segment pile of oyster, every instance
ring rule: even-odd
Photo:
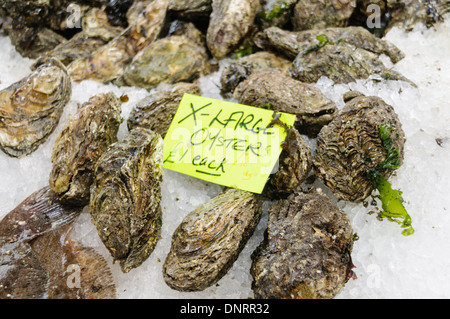
[[[162,269],[164,279],[168,286],[179,291],[200,291],[213,285],[229,271],[261,219],[263,201],[275,201],[270,208],[265,238],[251,256],[254,298],[333,298],[353,275],[351,253],[355,237],[348,217],[330,196],[311,185],[311,179],[318,178],[339,200],[361,202],[375,190],[366,173],[385,161],[388,154],[380,134],[380,126],[389,125],[390,138],[402,161],[405,139],[401,124],[393,108],[378,97],[365,96],[358,92],[348,92],[343,98],[347,105],[341,110],[313,85],[322,75],[338,83],[348,83],[361,79],[412,82],[397,72],[386,67],[379,57],[386,54],[394,64],[405,57],[394,44],[382,40],[381,35],[396,25],[410,30],[419,21],[431,27],[450,9],[450,1],[400,0],[395,1],[361,0],[332,1],[310,0],[106,0],[84,1],[0,0],[1,26],[19,53],[36,60],[28,76],[0,91],[0,149],[9,156],[20,158],[31,154],[53,133],[71,96],[73,82],[89,80],[148,89],[149,95],[137,104],[127,120],[128,135],[119,141],[116,135],[121,124],[121,103],[127,98],[108,93],[91,96],[65,124],[54,145],[49,185],[31,195],[0,222],[0,298],[116,298],[116,290],[109,266],[102,256],[69,238],[74,220],[86,206],[100,238],[125,274],[140,266],[152,253],[160,238],[165,216],[161,208],[163,139],[184,93],[202,94],[196,79],[216,71],[220,60],[228,62],[220,71],[223,99],[234,99],[243,104],[295,114],[297,118],[284,143],[278,171],[271,176],[262,195],[229,188],[188,214],[173,234],[171,247]],[[379,17],[380,26],[368,29],[366,20]],[[381,172],[386,179],[394,172],[387,167]],[[317,144],[314,155],[305,137]],[[374,5],[379,9],[374,18],[368,9]]]

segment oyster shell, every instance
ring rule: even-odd
[[[286,27],[289,23],[293,14],[294,7],[298,0],[261,0],[262,10],[258,13],[258,17],[263,29],[265,29],[271,26],[276,26],[281,28]]]
[[[394,147],[399,150],[400,159],[403,161],[405,137],[400,121],[392,106],[388,105],[379,97],[368,97],[361,94],[353,94],[346,97],[347,103],[334,120],[319,133],[317,140],[317,148],[313,160],[315,173],[325,185],[329,187],[336,197],[343,200],[356,202],[364,200],[373,190],[373,186],[367,175],[367,170],[375,167],[386,159],[387,150],[383,146],[379,131],[380,126],[388,124],[394,128],[391,134]],[[386,178],[393,172],[389,169],[385,169],[383,173]]]
[[[221,94],[233,93],[236,87],[253,73],[268,70],[281,70],[288,71],[292,64],[293,63],[270,52],[262,51],[241,58],[237,61],[225,67],[222,72],[220,80],[221,82]]]
[[[88,57],[81,58],[72,62],[67,68],[72,80],[76,81],[80,81],[88,79],[106,83],[118,78],[124,71],[126,67],[137,54],[140,51],[155,40],[162,30],[166,17],[168,0],[154,0],[147,6],[134,23],[125,29],[122,33],[105,45],[99,48]]]
[[[194,24],[194,23],[181,20],[174,20],[170,25],[169,30],[167,36],[185,36],[190,39],[197,43],[198,45],[202,46],[206,46],[206,37]]]
[[[377,38],[367,30],[361,27],[332,28],[308,30],[295,32],[283,30],[276,27],[272,27],[266,29],[258,34],[255,41],[258,46],[264,49],[279,52],[291,59],[295,59],[299,54],[303,54],[312,48],[311,47],[319,43],[317,36],[325,36],[330,42],[337,43],[346,43],[373,53],[379,55],[384,54],[388,56],[394,64],[406,57],[403,52],[390,42]]]
[[[115,260],[120,261],[122,271],[126,273],[142,264],[153,251],[159,239],[160,234],[162,213],[160,204],[161,196],[160,186],[163,176],[162,160],[163,156],[163,142],[161,136],[148,129],[140,128],[134,128],[123,141],[112,144],[107,151],[103,153],[96,165],[94,182],[91,188],[91,193],[89,209],[93,222],[97,229],[101,239]]]
[[[62,201],[74,204],[86,205],[89,201],[90,191],[90,187],[94,178],[94,170],[96,162],[104,151],[113,143],[117,141],[117,133],[122,120],[120,116],[121,112],[121,101],[112,93],[99,94],[90,98],[88,102],[84,103],[78,110],[74,117],[69,120],[55,142],[52,157],[52,170],[50,174],[49,184],[51,188]]]
[[[242,39],[246,36],[254,22],[257,12],[260,7],[259,1],[247,0],[213,0],[212,5],[213,10],[210,17],[210,21],[207,33],[207,45],[211,53],[217,60],[225,57],[234,49],[238,46]]]
[[[44,187],[27,198],[1,220],[0,225],[0,288],[0,298],[14,298],[18,299],[39,298],[45,297],[48,288],[49,274],[39,258],[32,249],[31,243],[41,236],[56,231],[71,224],[81,212],[82,208],[67,206],[61,203],[49,187]]]
[[[196,95],[201,95],[201,89],[196,84],[186,83],[179,83],[163,89],[158,90],[151,95],[138,102],[135,108],[133,108],[128,118],[127,125],[130,131],[136,127],[142,127],[150,129],[164,137],[170,126],[173,118],[178,110],[179,104],[185,93]]]
[[[333,101],[324,96],[320,90],[309,84],[303,83],[291,78],[286,72],[276,71],[262,71],[251,75],[234,90],[234,97],[242,104],[260,107],[268,107],[277,112],[286,112],[297,116],[295,126],[301,133],[313,136],[317,135],[321,128],[332,120],[337,112],[337,108]]]
[[[126,85],[150,89],[155,87],[162,83],[191,82],[201,75],[209,72],[209,60],[206,49],[187,37],[181,36],[171,36],[156,41],[147,47],[139,53],[125,70],[123,74],[117,81],[117,85]]]
[[[58,123],[64,107],[70,99],[71,95],[71,82],[64,65],[55,59],[51,59],[49,62],[41,66],[25,78],[0,91],[0,148],[7,154],[14,157],[21,157],[30,154],[38,148],[54,130]]]
[[[69,40],[58,46],[45,54],[40,56],[33,65],[31,69],[34,69],[48,61],[52,57],[59,60],[66,66],[78,59],[87,58],[97,49],[105,45],[114,38],[119,35],[122,30],[121,28],[113,27],[99,27],[81,31]]]
[[[278,172],[271,176],[263,192],[264,196],[271,198],[284,198],[299,190],[302,184],[308,176],[312,168],[312,156],[310,147],[305,140],[295,128],[291,128],[288,132],[286,140],[282,146],[283,150],[280,156]]]
[[[444,20],[443,16],[450,11],[450,1],[446,0],[393,0],[387,2],[388,9],[390,17],[388,24],[387,31],[394,27],[399,27],[409,31],[411,31],[417,23],[422,23],[431,28],[435,24]]]
[[[353,231],[348,216],[337,207],[328,197],[318,191],[307,194],[300,193],[287,200],[283,200],[269,209],[269,220],[265,238],[253,253],[252,258],[251,274],[253,278],[252,287],[256,299],[332,299],[348,281],[348,273],[352,266],[351,259],[351,253],[353,245]]]
[[[327,44],[319,49],[304,53],[300,53],[294,61],[290,73],[292,77],[300,81],[308,83],[316,83],[322,76],[326,76],[338,84],[354,82],[358,79],[366,79],[373,75],[377,75],[386,80],[393,80],[404,81],[415,87],[415,84],[398,72],[388,68],[379,60],[378,55],[368,51],[346,43],[338,43],[334,44]]]
[[[260,219],[261,213],[261,200],[259,195],[235,189],[226,189],[223,193],[200,206],[185,217],[183,221],[175,231],[173,235],[171,249],[164,263],[163,270],[164,279],[168,286],[179,291],[198,291],[203,290],[215,283],[227,273],[252,234]]]
[[[318,0],[299,0],[294,9],[294,15],[292,21],[295,30],[300,30],[319,29],[329,27],[346,27],[348,21],[356,7],[356,0],[332,0],[328,1]]]

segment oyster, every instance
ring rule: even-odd
[[[343,212],[327,197],[318,191],[307,194],[300,193],[287,200],[283,200],[269,209],[269,219],[265,238],[253,253],[252,258],[251,274],[253,278],[252,287],[256,299],[331,299],[336,295],[349,279],[349,272],[352,268],[351,255],[353,244],[353,231],[348,216]]]
[[[126,85],[150,89],[155,87],[162,83],[191,82],[201,75],[209,72],[209,59],[205,48],[187,37],[181,36],[171,36],[156,41],[147,47],[138,54],[124,71],[122,76],[117,80],[116,84],[121,85]]]
[[[30,154],[38,148],[54,130],[58,123],[64,107],[70,99],[71,95],[71,82],[64,65],[55,59],[51,59],[49,62],[41,66],[25,78],[0,91],[0,148],[7,154],[14,157],[21,157]]]
[[[167,36],[185,36],[190,39],[197,43],[198,45],[202,46],[206,46],[206,37],[192,22],[188,22],[180,20],[174,20],[170,25],[169,30]]]
[[[179,83],[177,84],[168,86],[167,88],[158,90],[151,95],[138,102],[135,108],[133,108],[128,118],[127,125],[130,131],[136,127],[142,127],[150,129],[164,137],[170,126],[173,118],[178,109],[180,101],[185,93],[196,95],[201,95],[201,90],[196,84],[186,83]]]
[[[124,71],[126,67],[136,55],[140,51],[155,40],[162,30],[166,17],[168,0],[153,0],[139,16],[135,22],[127,28],[119,35],[107,44],[99,48],[88,57],[84,57],[74,61],[68,65],[68,71],[73,81],[80,81],[88,79],[106,83],[118,78]]]
[[[346,94],[347,103],[334,120],[319,133],[317,140],[317,148],[313,160],[315,173],[325,185],[329,187],[336,197],[343,200],[356,202],[364,200],[373,190],[373,186],[367,175],[368,170],[375,167],[386,159],[387,152],[382,143],[379,130],[382,125],[390,125],[393,129],[390,135],[393,141],[393,146],[399,150],[399,158],[403,161],[405,137],[400,121],[392,106],[385,103],[381,98],[361,95],[363,94]],[[386,178],[392,173],[392,169],[384,169],[383,174]]]
[[[291,61],[289,61],[272,53],[263,51],[241,58],[237,61],[225,67],[222,72],[220,80],[221,82],[221,90],[222,94],[233,93],[236,87],[243,81],[253,73],[268,70],[281,70],[288,71],[292,65]]]
[[[261,214],[261,200],[259,195],[235,189],[226,189],[223,193],[200,206],[185,217],[183,221],[175,231],[173,235],[171,249],[164,263],[163,270],[164,279],[168,286],[179,291],[199,291],[211,286],[224,276],[231,267],[259,222]]]
[[[303,83],[291,78],[286,72],[276,71],[262,71],[251,75],[234,90],[234,97],[242,104],[259,107],[268,107],[277,112],[286,112],[297,116],[295,126],[301,133],[313,136],[317,134],[323,126],[329,123],[336,116],[337,108],[333,101],[324,96],[320,90],[310,84]]]
[[[213,10],[210,17],[210,21],[207,33],[207,45],[213,56],[217,59],[223,58],[239,45],[242,39],[246,36],[254,22],[257,12],[260,7],[259,1],[247,0],[213,0],[212,5]]]
[[[94,178],[94,170],[96,162],[103,152],[113,143],[117,141],[117,134],[121,121],[121,101],[112,93],[99,94],[90,98],[91,99],[80,107],[74,117],[69,120],[55,142],[52,157],[52,170],[50,174],[49,184],[51,188],[62,201],[74,204],[86,205],[89,201],[90,191],[90,187]]]
[[[101,239],[115,260],[120,261],[122,271],[126,273],[142,264],[153,251],[159,239],[160,234],[162,213],[160,204],[161,196],[160,186],[163,176],[162,160],[163,156],[163,142],[161,136],[148,129],[140,128],[134,128],[123,141],[112,144],[107,151],[103,153],[96,165],[94,182],[91,188],[91,194],[89,208],[92,220],[97,229]]]
[[[212,0],[170,0],[169,5],[169,10],[174,13],[181,18],[184,19],[196,20],[197,19],[207,17],[211,14],[212,8]]]
[[[346,27],[348,21],[356,7],[356,0],[333,0],[329,1],[317,0],[299,0],[294,9],[294,15],[292,21],[295,30],[300,30],[319,29],[329,27]]]
[[[363,49],[354,47],[355,46],[345,43],[329,43],[320,48],[308,51],[304,53],[300,53],[294,61],[290,72],[292,77],[300,81],[308,83],[316,83],[322,76],[326,76],[338,84],[354,82],[358,79],[366,79],[371,76],[376,75],[386,80],[393,80],[404,81],[415,87],[415,84],[398,72],[388,68],[379,60],[378,55]]]
[[[58,46],[52,50],[40,56],[33,65],[32,68],[34,69],[48,61],[52,57],[59,60],[66,66],[78,59],[87,58],[97,49],[105,45],[114,38],[119,35],[122,30],[121,28],[113,27],[99,27],[81,31],[69,40]]]
[[[53,263],[62,262],[66,258],[54,249],[63,244],[58,234],[66,233],[64,232],[81,212],[82,208],[68,206],[61,203],[49,187],[44,187],[27,198],[3,218],[0,224],[0,288],[0,299],[13,298],[17,299],[34,298],[70,298],[66,293],[55,291],[51,295],[49,291],[57,284],[62,287],[67,285],[67,281],[64,277],[67,273],[67,268],[61,269],[57,272],[50,272]],[[79,259],[78,265],[84,268],[83,272],[90,272],[92,279],[103,277],[107,267],[101,268],[93,268],[94,264],[84,263]],[[44,237],[51,234],[55,239],[52,246],[47,246],[48,255],[44,257],[39,254],[40,249],[36,249],[35,243]],[[97,285],[97,293],[102,295],[102,287]],[[98,263],[102,260],[102,256],[95,256]],[[93,292],[89,286],[86,296]],[[82,288],[86,288],[85,282],[81,282]],[[111,276],[108,281],[112,284]],[[78,248],[80,252],[85,249]],[[72,293],[80,290],[74,289]]]
[[[439,22],[444,20],[443,16],[450,11],[450,0],[393,0],[387,2],[388,9],[390,17],[388,24],[387,31],[394,27],[399,27],[408,31],[412,30],[417,23],[424,23],[428,28]]]
[[[288,132],[286,140],[282,146],[283,150],[280,156],[278,170],[275,174],[271,176],[263,192],[264,196],[271,198],[284,198],[299,190],[302,184],[308,176],[312,168],[312,160],[311,149],[305,140],[295,128],[291,128]]]
[[[276,51],[281,53],[294,60],[299,54],[303,54],[320,44],[317,37],[325,37],[329,42],[338,43],[344,43],[352,45],[357,48],[363,49],[378,55],[384,54],[388,56],[394,64],[406,57],[404,53],[391,43],[376,37],[367,30],[361,27],[332,28],[308,30],[296,32],[288,31],[275,27],[271,27],[257,34],[256,44],[263,49]]]

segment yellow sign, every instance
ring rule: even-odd
[[[281,145],[285,141],[288,129],[294,125],[295,115],[283,113],[276,113],[272,111],[189,94],[185,94],[164,140],[164,168],[191,176],[220,185],[239,189],[255,193],[261,194],[269,177],[277,163],[282,150]]]

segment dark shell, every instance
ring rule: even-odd
[[[65,106],[69,101],[71,97],[71,82],[64,65],[55,59],[51,59],[49,62],[41,66],[25,78],[0,91],[0,148],[7,154],[14,157],[21,157],[29,154],[36,150],[56,128]]]
[[[162,213],[160,205],[161,195],[160,185],[162,181],[164,172],[162,167],[163,149],[163,141],[160,135],[150,130],[141,128],[134,128],[124,140],[111,145],[107,151],[103,153],[97,163],[95,171],[95,179],[91,189],[89,209],[92,219],[101,239],[115,260],[120,261],[121,269],[125,273],[139,266],[147,259],[154,249],[159,239],[160,235]]]
[[[398,72],[386,67],[376,54],[349,44],[340,42],[342,43],[330,43],[317,50],[313,50],[306,53],[300,53],[294,61],[293,66],[290,73],[294,78],[307,83],[316,83],[322,76],[326,76],[338,84],[354,82],[358,79],[366,79],[373,75],[377,75],[386,80],[395,80],[404,81],[414,86],[416,85]]]
[[[404,58],[404,53],[390,42],[377,38],[367,30],[361,27],[332,28],[308,30],[295,32],[284,30],[276,27],[272,27],[266,29],[258,34],[255,41],[257,45],[264,49],[279,52],[291,59],[295,59],[299,54],[303,54],[319,43],[317,36],[325,36],[330,42],[337,43],[346,43],[355,47],[360,48],[378,55],[384,54],[390,57],[392,62],[396,63]]]
[[[120,116],[121,112],[121,101],[112,93],[99,94],[91,98],[79,108],[77,112],[67,123],[55,142],[52,158],[52,171],[50,175],[49,183],[51,188],[62,201],[74,204],[85,205],[89,203],[90,187],[94,178],[94,170],[96,162],[109,145],[117,141],[117,133],[122,120]]]
[[[299,0],[296,5],[294,11],[294,15],[292,21],[295,30],[319,29],[329,27],[346,27],[348,21],[356,7],[356,0],[331,0],[327,1],[319,0]]]
[[[314,171],[324,184],[329,187],[336,197],[348,201],[361,201],[368,197],[373,190],[373,186],[366,173],[368,169],[375,168],[386,159],[387,150],[383,146],[379,131],[381,126],[389,124],[394,128],[391,137],[394,141],[393,146],[399,150],[400,157],[403,161],[405,137],[400,121],[392,106],[388,105],[380,98],[360,95],[350,99],[334,120],[319,133],[317,140],[317,148],[314,157]],[[393,170],[387,170],[384,173],[387,178]]]
[[[196,84],[186,83],[177,83],[179,84],[172,85],[165,89],[158,90],[151,95],[138,102],[135,108],[133,108],[128,118],[127,124],[130,131],[136,127],[142,127],[150,129],[164,137],[170,126],[173,118],[178,110],[179,104],[185,93],[196,95],[201,95],[201,90]]]
[[[288,71],[292,64],[291,62],[270,52],[261,51],[242,58],[224,68],[221,75],[221,94],[233,93],[236,87],[243,81],[248,78],[251,74],[262,71],[273,70]]]
[[[227,273],[250,237],[253,233],[260,219],[261,213],[261,201],[259,195],[254,194],[234,189],[227,189],[221,194],[200,206],[185,217],[183,221],[175,231],[173,235],[171,249],[165,261],[163,268],[164,281],[172,288],[181,291],[201,291],[214,284]]]
[[[313,136],[317,135],[321,128],[332,120],[337,112],[337,108],[333,101],[324,96],[321,91],[312,85],[298,81],[290,77],[286,72],[274,71],[264,71],[252,74],[235,89],[234,93],[234,97],[242,104],[259,107],[267,107],[277,112],[283,112],[293,114],[297,116],[295,126],[301,133]]]
[[[254,22],[257,12],[260,7],[259,1],[249,0],[213,0],[212,5],[213,10],[210,19],[209,26],[207,32],[207,45],[213,56],[217,59],[223,58],[239,45],[242,39],[246,36]]]
[[[125,29],[122,33],[105,45],[99,48],[88,57],[78,59],[69,64],[67,68],[72,80],[76,81],[80,81],[88,79],[106,83],[118,78],[124,71],[126,67],[138,53],[157,38],[162,30],[166,19],[168,0],[160,0],[151,2],[139,16],[134,23]]]
[[[251,274],[253,278],[252,287],[256,299],[332,299],[348,281],[348,270],[351,266],[351,253],[353,245],[353,231],[348,216],[337,207],[328,197],[317,191],[306,194],[300,193],[287,200],[283,200],[269,209],[269,218],[267,231],[264,239],[252,255]]]
[[[171,84],[181,82],[189,82],[195,80],[201,75],[209,72],[209,58],[205,48],[199,45],[188,37],[182,36],[171,36],[156,41],[140,52],[126,68],[122,76],[118,79],[117,84],[126,85],[151,89],[156,87],[161,83],[167,83]]]
[[[263,195],[272,198],[284,198],[297,191],[299,191],[302,184],[308,176],[312,168],[312,156],[310,147],[305,140],[295,128],[291,128],[285,141],[282,146],[283,150],[280,156],[278,170],[275,174],[271,176],[264,190]]]

